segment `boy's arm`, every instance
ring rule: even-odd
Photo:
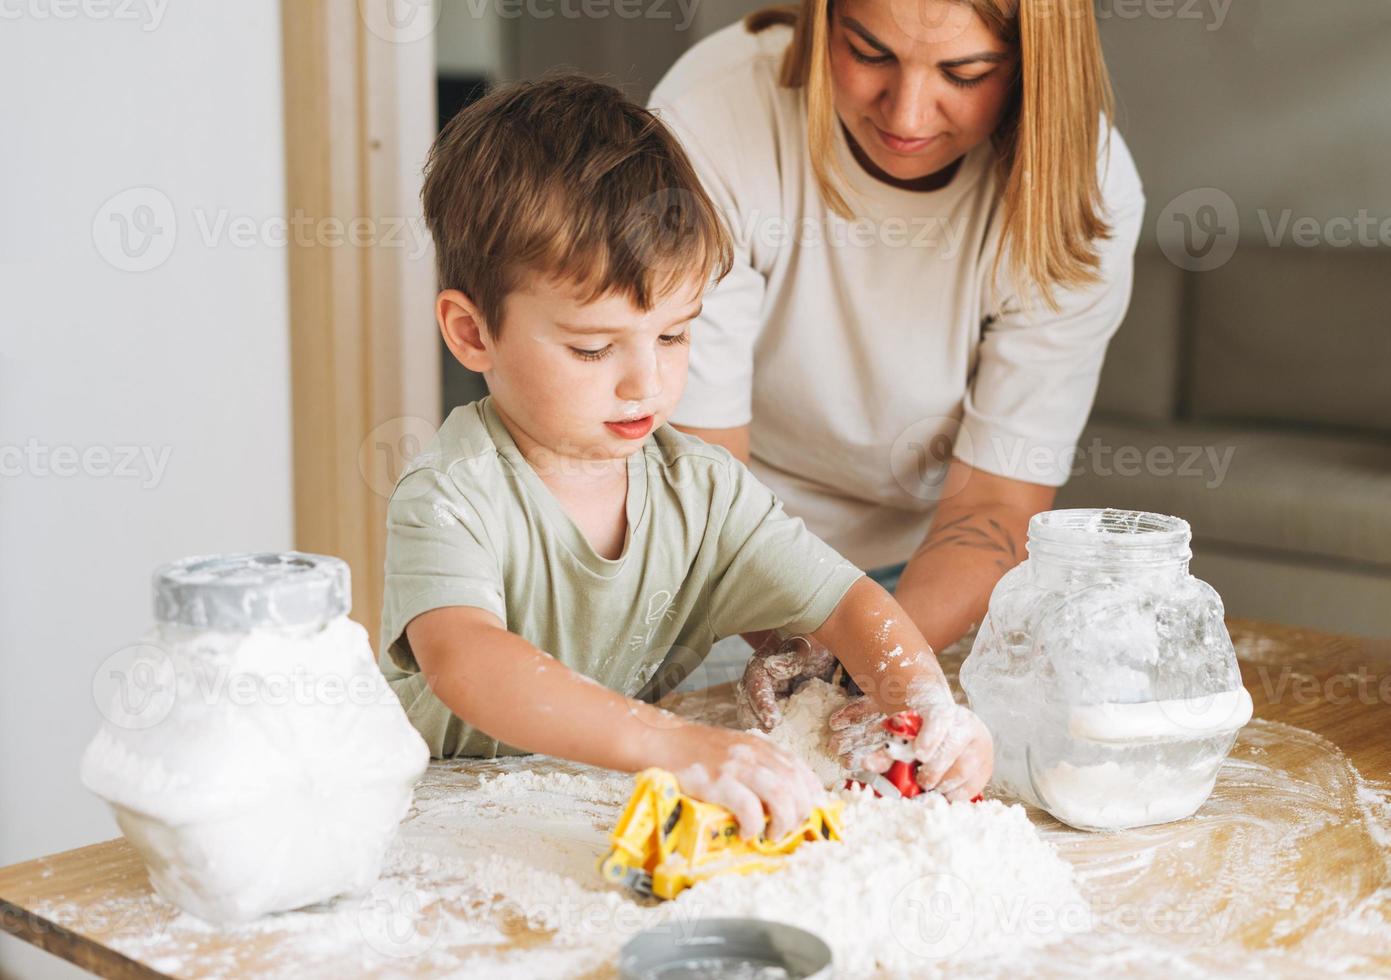
[[[806,819],[823,790],[805,763],[768,741],[743,733],[690,722],[655,706],[625,696],[579,674],[506,629],[495,615],[483,609],[459,606],[438,608],[414,617],[405,630],[417,663],[435,695],[457,716],[492,737],[521,749],[629,772],[656,765],[674,772],[684,791],[734,811],[744,836],[755,837],[764,830],[763,806],[771,813],[770,836],[778,839]]]
[[[681,721],[663,709],[626,697],[570,669],[503,626],[496,616],[480,607],[441,607],[413,618],[406,630],[412,651],[433,692],[457,716],[492,737],[526,751],[551,755],[622,771],[635,771],[647,765],[663,737]]]
[[[975,714],[956,702],[933,651],[901,606],[879,585],[865,576],[852,587],[826,621],[811,636],[832,651],[866,695],[831,718],[835,748],[850,768],[883,772],[891,761],[881,747],[884,739],[881,727],[884,716],[904,710],[918,711],[923,723],[913,750],[921,763],[917,779],[924,789],[935,789],[951,800],[970,800],[984,788],[993,770],[993,745],[987,729]]]
[[[940,698],[942,691],[950,699],[950,689],[933,650],[901,607],[882,587],[866,576],[855,583],[821,627],[810,635],[828,648],[863,692],[873,700],[882,713],[891,714],[907,709],[927,697]]]

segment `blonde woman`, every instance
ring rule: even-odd
[[[887,586],[938,650],[979,623],[996,580],[1023,558],[1027,520],[1052,504],[1091,406],[1106,346],[1126,311],[1145,200],[1134,162],[1112,122],[1112,97],[1091,0],[802,0],[800,7],[766,9],[701,41],[677,63],[653,93],[653,108],[676,130],[737,240],[734,271],[709,293],[694,331],[689,385],[673,422],[739,455],[817,533]],[[827,663],[804,643],[775,652],[766,643],[745,671],[746,708],[767,728],[791,679]],[[845,747],[874,727],[865,702],[843,724]]]

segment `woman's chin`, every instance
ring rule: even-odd
[[[932,163],[927,163],[920,159],[900,156],[886,156],[881,154],[878,158],[872,158],[881,171],[896,181],[905,182],[914,182],[926,179],[942,168]]]
[[[872,133],[869,140],[857,140],[863,149],[867,144],[871,149],[865,154],[873,165],[885,175],[897,181],[912,182],[929,177],[951,163],[951,158],[942,159],[943,153],[934,146],[930,151],[918,153],[903,153],[890,150],[881,144],[874,143]]]

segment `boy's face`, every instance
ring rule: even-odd
[[[482,369],[499,412],[508,420],[523,450],[539,449],[559,462],[619,460],[637,452],[649,434],[668,418],[682,394],[687,376],[690,322],[699,314],[704,283],[693,280],[642,312],[627,296],[608,295],[585,305],[570,288],[535,277],[507,297],[501,337],[482,335]]]

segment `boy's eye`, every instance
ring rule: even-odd
[[[593,350],[573,347],[569,348],[575,355],[583,360],[590,361],[596,361],[608,356],[612,349],[612,345],[606,345],[605,347]]]

